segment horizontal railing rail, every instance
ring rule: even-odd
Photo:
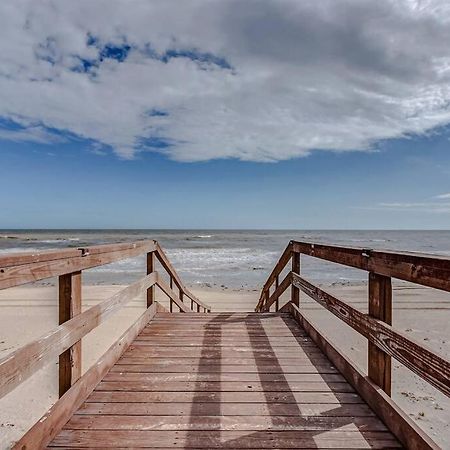
[[[398,279],[450,292],[450,258],[440,256],[336,246],[303,242],[290,241],[264,285],[256,308],[257,312],[269,311],[275,304],[275,311],[280,310],[280,298],[287,289],[291,287],[291,294],[287,304],[282,306],[283,310],[289,310],[317,334],[318,333],[301,313],[300,290],[366,338],[368,342],[368,377],[371,383],[379,387],[389,396],[391,395],[391,356],[450,398],[450,362],[403,333],[394,329],[392,325],[392,278]],[[305,255],[363,270],[368,272],[368,314],[363,313],[300,276],[300,255]],[[413,429],[416,437],[421,433],[408,423],[407,430]],[[287,268],[288,271],[283,280],[279,282],[280,276]],[[403,443],[410,442],[406,437],[399,433]],[[316,340],[327,348],[322,336]],[[387,412],[381,411],[381,416]],[[426,448],[433,448],[427,444]]]
[[[132,243],[100,245],[75,249],[6,255],[0,257],[0,290],[52,277],[58,276],[59,300],[59,326],[37,339],[0,359],[0,398],[10,392],[40,369],[44,367],[59,356],[59,393],[62,397],[77,381],[81,375],[81,339],[133,299],[145,292],[147,296],[147,310],[155,303],[155,285],[168,296],[171,312],[174,305],[182,312],[210,312],[210,307],[194,296],[184,285],[159,244],[155,241],[140,241]],[[81,274],[83,270],[120,260],[135,257],[141,254],[147,254],[147,275],[141,279],[119,291],[111,297],[83,312],[81,310]],[[156,258],[170,279],[170,287],[155,269]],[[184,296],[190,300],[190,305],[183,302]],[[178,293],[173,290],[174,283],[178,289]]]

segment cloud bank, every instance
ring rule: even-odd
[[[306,155],[316,150],[342,151],[371,149],[378,141],[426,131],[450,123],[450,8],[447,1],[368,0],[278,1],[150,1],[70,0],[44,1],[8,0],[0,3],[0,139],[57,143],[66,135],[87,139],[98,148],[111,148],[119,157],[130,158],[143,151],[157,151],[179,161],[203,161],[220,158],[233,158],[252,161],[277,161]]]

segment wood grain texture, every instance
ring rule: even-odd
[[[154,273],[118,292],[110,298],[65,322],[40,338],[18,349],[0,360],[0,398],[6,394],[47,364],[55,359],[93,329],[103,322],[113,313],[156,282],[156,274]]]
[[[338,350],[331,343],[331,342],[318,332],[316,328],[303,316],[300,310],[296,305],[290,303],[285,306],[285,311],[290,310],[311,338],[337,368],[340,372],[374,411],[383,421],[391,431],[405,447],[411,450],[422,450],[429,449],[438,450],[439,446],[405,413],[394,402],[382,389],[361,373],[359,369]]]
[[[224,313],[207,319],[181,320],[184,314],[174,314],[172,321],[167,314],[157,315],[152,323],[144,329],[50,444],[49,448],[104,447],[129,448],[237,448],[400,448],[399,443],[343,377],[316,348],[292,318],[285,314],[255,314],[236,315]],[[224,330],[247,329],[259,334],[246,334],[246,340],[223,335]],[[283,329],[291,334],[289,347],[285,345],[271,334]],[[197,343],[194,347],[187,342],[191,329],[202,334],[194,334]],[[165,330],[176,331],[159,342],[159,333]],[[178,333],[184,330],[184,337],[181,342]],[[246,357],[233,357],[235,353]]]
[[[122,259],[130,258],[146,252],[155,251],[156,245],[154,241],[144,241],[131,244],[118,244],[79,249],[77,256],[56,258],[56,252],[52,252],[54,259],[50,259],[40,256],[33,258],[33,255],[14,256],[9,256],[7,260],[8,266],[2,266],[2,258],[0,258],[0,289],[22,285],[31,282],[95,267],[113,262]],[[30,262],[22,263],[21,257]],[[65,251],[62,251],[62,255],[66,255]],[[16,264],[11,263],[16,260]]]
[[[365,337],[380,350],[393,357],[445,394],[450,397],[450,363],[433,352],[427,349],[413,339],[395,330],[391,326],[369,316],[355,309],[304,279],[293,274],[293,282],[304,292]]]
[[[368,306],[369,316],[384,322],[389,325],[392,325],[392,287],[391,278],[373,273],[369,273],[369,293]],[[378,347],[377,345],[369,340],[368,343],[368,374],[372,381],[379,385],[390,397],[391,393],[391,356]]]
[[[15,444],[14,449],[26,450],[29,449],[39,449],[45,447],[71,417],[76,410],[81,406],[86,398],[114,364],[143,328],[154,316],[158,310],[159,305],[156,301],[151,307],[147,309],[133,325],[126,331],[122,335],[89,370],[61,397],[39,421]]]
[[[81,270],[75,273],[60,275],[58,284],[59,298],[59,323],[60,325],[66,322],[81,313],[82,306],[81,289]],[[59,355],[59,398],[80,378],[82,368],[81,339],[80,339]]]
[[[343,247],[311,243],[292,241],[293,251],[329,261],[364,270],[386,276],[440,289],[446,291],[450,291],[450,259],[444,256],[405,252],[382,251],[360,248]]]

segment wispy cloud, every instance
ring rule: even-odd
[[[433,198],[440,199],[450,199],[450,193],[445,193],[443,194],[437,195]]]
[[[113,149],[121,157],[130,158],[140,151],[155,151],[180,161],[198,161],[219,158],[235,158],[254,161],[277,161],[307,155],[318,149],[334,151],[370,150],[378,140],[420,133],[450,122],[450,5],[448,1],[430,0],[424,3],[410,0],[379,0],[375,2],[352,0],[295,1],[237,0],[218,2],[190,1],[178,2],[137,0],[133,2],[115,2],[112,8],[108,0],[50,1],[23,0],[15,2],[0,2],[0,117],[20,123],[41,124],[48,129],[62,130]],[[51,133],[26,129],[0,132],[0,139],[27,140],[54,142]],[[165,147],[148,145],[155,141],[171,143]]]
[[[450,213],[450,202],[381,202],[375,205],[364,207],[358,209],[379,210],[387,211],[408,212],[420,212],[427,213],[446,214]]]

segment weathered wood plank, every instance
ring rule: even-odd
[[[212,416],[287,416],[306,417],[310,416],[331,417],[376,417],[372,410],[365,404],[314,403],[248,403],[240,402],[228,403],[220,402],[196,402],[196,408],[192,408],[190,402],[173,402],[169,403],[157,402],[86,402],[77,410],[76,415],[137,415],[158,416],[162,415],[185,416],[199,415]]]
[[[387,431],[386,427],[377,417],[369,417],[329,416],[325,417],[313,416],[296,417],[281,415],[275,420],[269,416],[259,416],[255,415],[249,416],[209,416],[203,415],[199,416],[145,415],[81,415],[73,415],[63,430],[136,430],[140,431],[149,430],[177,430],[182,431],[189,430],[214,430],[231,431],[235,430],[250,431],[265,431],[269,429],[273,431],[329,431],[336,429],[343,431]]]
[[[344,247],[293,241],[293,251],[329,261],[391,277],[443,290],[450,291],[450,260],[447,256],[433,255],[406,252],[380,251],[369,249]]]
[[[450,363],[424,347],[414,340],[395,330],[390,326],[361,312],[341,301],[325,291],[315,286],[306,280],[293,274],[293,281],[304,292],[369,340],[381,350],[393,357],[445,394],[450,397]]]
[[[130,381],[113,382],[109,381],[101,381],[96,389],[99,391],[137,391],[142,392],[168,390],[175,392],[198,392],[202,391],[207,392],[253,392],[257,391],[262,392],[266,391],[275,392],[282,392],[286,390],[286,387],[276,382],[252,382],[250,383],[242,381],[234,382],[174,382]],[[319,382],[290,382],[289,385],[290,392],[336,392],[340,393],[355,392],[348,382]]]
[[[291,276],[291,272],[289,272],[280,284],[276,288],[272,295],[267,296],[262,307],[263,311],[269,311],[269,310],[273,303],[277,302],[279,298],[286,290],[291,284],[292,279]],[[276,320],[265,319],[260,321],[269,324],[280,322]],[[250,320],[246,319],[246,323],[254,323]],[[266,291],[267,295],[269,291]],[[278,318],[281,319],[283,318]]]
[[[285,311],[291,310],[294,316],[312,339],[348,381],[375,412],[379,416],[401,443],[411,450],[419,450],[429,449],[438,450],[439,448],[427,434],[406,414],[402,411],[382,389],[361,373],[357,367],[350,361],[323,336],[317,330],[302,314],[299,308],[291,303],[286,305]]]
[[[121,360],[111,369],[111,372],[159,373],[163,372],[170,373],[182,373],[186,372],[191,373],[252,373],[258,374],[275,373],[285,374],[292,373],[312,373],[329,374],[338,373],[336,369],[330,364],[326,365],[313,365],[311,362],[299,363],[291,365],[281,364],[267,364],[265,365],[253,363],[250,361],[246,364],[237,365],[215,363],[217,364],[202,364],[202,368],[194,364],[183,364],[184,359],[177,362],[164,362],[159,361],[152,364],[122,364]]]
[[[12,265],[13,256],[9,256],[7,261],[9,265],[5,267],[1,265],[1,257],[0,260],[0,289],[16,286],[48,278],[78,271],[110,263],[122,259],[130,258],[146,252],[150,252],[156,250],[156,244],[152,241],[145,241],[131,244],[116,244],[110,247],[110,251],[105,251],[104,247],[100,249],[95,247],[80,250],[77,256],[66,257],[55,259],[48,259],[41,257],[37,257],[37,262],[32,262],[20,264],[21,258],[29,261],[33,261],[33,255],[17,255],[16,260],[20,263]]]
[[[292,273],[300,275],[300,253],[296,252],[292,252]],[[298,306],[300,301],[300,291],[296,285],[292,284],[291,289],[291,302],[292,302]]]
[[[174,302],[179,308],[181,312],[191,312],[190,308],[186,305],[180,300],[175,292],[164,282],[160,276],[158,276],[157,279],[157,284],[166,295],[168,295],[172,302],[170,303]],[[163,326],[164,328],[164,325],[160,325],[158,326]]]
[[[201,403],[219,402],[224,403],[260,403],[264,404],[275,403],[284,403],[295,404],[299,403],[318,404],[331,404],[335,405],[352,404],[360,404],[364,402],[359,395],[355,393],[323,392],[276,392],[268,391],[264,392],[258,391],[250,392],[197,392],[193,391],[187,392],[153,391],[104,391],[96,390],[87,398],[86,402],[122,402],[143,403],[153,402],[168,403],[179,402],[191,404],[195,401]]]
[[[12,390],[38,370],[56,358],[98,325],[106,320],[106,318],[119,309],[156,281],[156,274],[152,274],[118,292],[110,298],[69,320],[40,338],[18,349],[0,360],[0,398]]]
[[[384,322],[389,325],[392,325],[392,289],[391,278],[373,273],[369,273],[369,304],[368,306],[369,316]],[[390,396],[391,394],[391,356],[382,350],[374,343],[368,340],[368,372],[369,378],[378,385]]]
[[[154,252],[149,252],[146,256],[146,270],[147,276],[155,271],[154,256]],[[148,288],[147,289],[147,295],[146,293],[147,301],[147,308],[150,307],[154,300],[155,293],[155,289],[154,285],[153,285]]]
[[[292,245],[293,244],[289,243],[275,266],[267,279],[266,283],[264,284],[258,304],[256,308],[255,307],[256,311],[260,311],[262,307],[265,296],[265,292],[269,290],[270,287],[274,282],[276,278],[283,270],[290,260],[292,255]]]
[[[177,273],[171,264],[165,253],[158,243],[156,241],[156,252],[155,254],[161,264],[173,280],[179,289],[188,297],[203,308],[205,313],[206,312],[210,311],[210,307],[206,304],[201,301],[188,290],[184,285],[182,281]]]
[[[110,371],[103,379],[104,382],[111,381],[118,382],[123,381],[127,382],[132,381],[149,382],[153,383],[170,382],[243,382],[275,382],[279,383],[304,382],[345,382],[344,376],[337,374],[322,374],[314,373],[310,374],[298,373],[293,374],[287,373],[274,374],[254,373],[179,373],[148,373],[122,372]]]
[[[301,433],[294,431],[283,431],[279,432],[263,431],[244,434],[240,431],[163,431],[141,430],[137,431],[113,430],[64,430],[52,441],[52,446],[95,447],[125,447],[133,447],[156,448],[201,448],[205,449],[222,448],[236,449],[251,448],[259,449],[268,448],[316,449],[321,448],[360,449],[368,448],[375,449],[400,448],[399,443],[388,432],[337,431],[329,431],[325,433],[318,433],[314,431],[305,431]]]
[[[58,287],[59,293],[59,324],[61,325],[81,313],[82,304],[81,293],[81,271],[73,273],[59,276],[59,283]],[[59,355],[59,398],[81,377],[82,365],[81,340],[79,340]]]
[[[44,447],[49,443],[85,400],[99,382],[114,364],[143,328],[156,313],[158,309],[159,304],[155,302],[152,306],[145,311],[140,317],[105,353],[96,364],[91,367],[49,410],[15,445],[13,449],[20,450],[34,449]]]

